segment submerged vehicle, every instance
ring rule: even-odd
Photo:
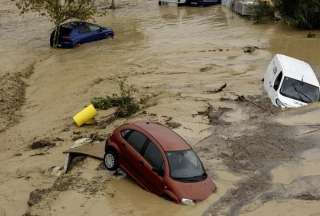
[[[159,0],[159,5],[168,4],[173,3],[178,5],[179,6],[183,5],[200,6],[207,6],[211,5],[220,4],[221,2],[221,0]]]
[[[202,163],[197,155],[189,145],[177,134],[168,128],[158,123],[140,121],[123,125],[116,129],[106,141],[105,149],[104,164],[108,170],[115,170],[119,167],[135,180],[140,186],[146,190],[170,199],[178,203],[187,204],[193,204],[194,202],[201,201],[205,199],[217,189],[211,178],[208,176]]]
[[[276,106],[284,108],[294,108],[304,106],[310,103],[316,102],[320,100],[320,95],[319,82],[313,70],[309,64],[303,61],[294,58],[279,54],[277,54],[272,60],[268,67],[264,77],[264,87],[273,104]]]
[[[72,48],[77,45],[90,42],[104,39],[109,37],[114,38],[114,31],[110,28],[98,26],[98,25],[80,21],[73,21],[62,24],[59,28],[59,33],[56,29],[51,33],[50,40],[50,46],[53,47],[55,43],[58,48]]]
[[[175,4],[178,6],[186,5],[187,4],[187,0],[159,0],[158,3],[160,5]]]
[[[240,15],[245,16],[252,16],[256,14],[256,10],[259,5],[259,1],[257,0],[222,0],[222,5],[223,5]]]
[[[196,6],[207,6],[211,5],[220,4],[221,2],[221,0],[189,0],[189,5]]]

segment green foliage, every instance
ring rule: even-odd
[[[96,6],[95,8],[94,0],[15,0],[17,6],[20,10],[21,14],[23,14],[30,11],[37,12],[42,16],[46,16],[54,23],[56,27],[62,23],[69,19],[74,19],[87,20],[91,18],[95,15],[96,11]]]
[[[108,109],[112,107],[118,107],[117,116],[120,117],[128,117],[140,110],[140,107],[134,96],[134,94],[137,90],[131,85],[127,85],[126,79],[119,79],[118,82],[119,86],[120,94],[113,94],[112,96],[102,97],[96,97],[91,100],[91,102],[94,106],[95,108],[100,109]]]
[[[274,14],[274,10],[272,6],[268,2],[261,0],[259,0],[258,3],[258,4],[255,9],[255,16],[254,14],[253,18],[255,21],[255,23],[262,23],[266,20],[269,20],[271,16],[272,18]]]
[[[274,0],[274,3],[276,8],[280,13],[280,14],[286,22],[293,25],[301,28],[310,29],[316,29],[320,28],[320,0]]]

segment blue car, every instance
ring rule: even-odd
[[[68,22],[61,25],[59,29],[59,34],[57,34],[55,29],[51,34],[50,39],[50,46],[53,47],[55,43],[56,47],[63,48],[72,48],[77,45],[85,43],[104,39],[109,37],[114,38],[114,33],[112,29],[85,22],[77,21],[72,22]],[[56,40],[56,43],[53,42]]]

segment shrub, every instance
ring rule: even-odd
[[[137,90],[131,85],[127,85],[126,79],[119,79],[118,82],[119,86],[120,94],[113,94],[112,96],[100,97],[96,97],[91,100],[91,102],[94,106],[95,108],[100,109],[108,109],[112,107],[118,107],[118,110],[116,114],[119,117],[128,117],[137,112],[141,109],[137,101],[134,96],[134,94]]]
[[[290,24],[301,28],[309,29],[313,29],[320,28],[320,0],[274,0],[274,4],[276,9],[280,12],[280,14],[285,21]]]
[[[263,0],[259,0],[258,3],[258,4],[255,9],[255,15],[253,17],[255,21],[255,23],[261,23],[266,20],[266,18],[268,19],[274,15],[274,10],[272,6],[267,2]]]

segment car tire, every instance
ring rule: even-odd
[[[111,171],[115,171],[118,167],[118,155],[116,151],[111,149],[110,149],[108,150],[107,150],[104,156],[104,164],[107,170]]]

